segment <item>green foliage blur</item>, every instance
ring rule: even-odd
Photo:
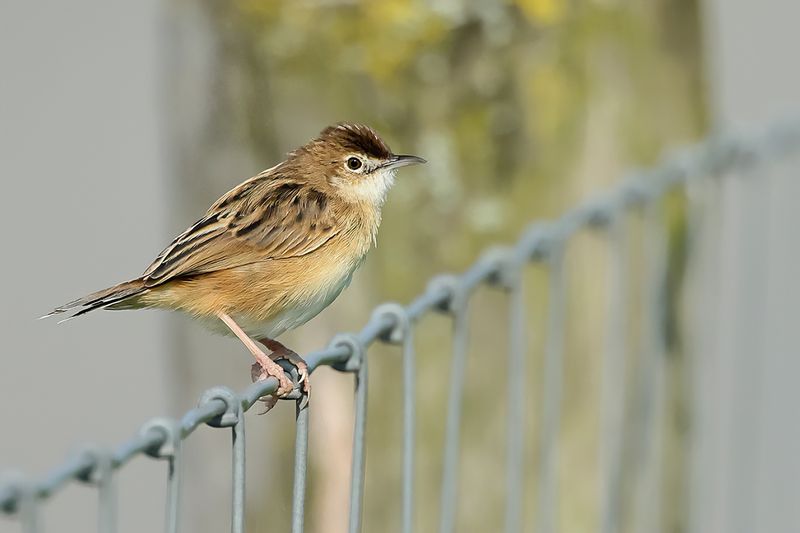
[[[402,172],[386,206],[377,246],[352,288],[341,297],[340,314],[321,316],[331,330],[360,328],[373,305],[385,300],[409,301],[436,272],[465,270],[488,244],[513,241],[531,220],[553,217],[610,185],[629,167],[654,163],[662,149],[697,138],[705,123],[698,6],[695,0],[580,0],[380,0],[207,0],[205,7],[215,38],[214,97],[204,142],[239,146],[264,169],[328,124],[343,120],[364,122],[379,130],[396,152],[422,155],[430,164]],[[561,445],[559,519],[564,532],[596,530],[599,372],[605,309],[607,258],[602,239],[586,235],[567,255],[570,288],[564,417]],[[459,532],[491,532],[502,528],[504,453],[506,299],[501,292],[483,291],[473,305],[473,336],[465,426]],[[365,531],[399,531],[400,386],[398,350],[377,350],[371,379],[367,492]],[[438,489],[449,354],[449,322],[435,317],[419,331],[419,459],[416,520],[420,531],[433,531],[438,521]],[[546,305],[546,271],[534,268],[527,278],[531,351],[528,417],[530,422],[526,501],[533,502],[543,322]],[[327,522],[323,490],[315,488],[315,476],[325,476],[325,457],[311,460],[310,531],[341,531],[340,523]],[[282,517],[252,518],[251,523],[274,524],[254,531],[286,530]],[[680,209],[667,207],[672,225],[679,239]],[[673,531],[681,525],[678,513],[667,518]],[[322,406],[312,417],[332,416]],[[535,511],[532,503],[525,508],[528,522]],[[288,502],[289,490],[276,497]],[[220,191],[220,180],[207,186]]]

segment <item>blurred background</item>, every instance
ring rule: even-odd
[[[800,17],[800,5],[790,0],[584,0],[234,0],[42,1],[3,0],[0,10],[0,170],[3,185],[0,332],[5,343],[0,362],[0,472],[13,467],[41,476],[86,440],[111,445],[130,437],[141,422],[157,414],[182,415],[210,385],[223,384],[241,391],[249,382],[249,355],[237,341],[215,337],[183,317],[157,312],[99,313],[63,325],[33,320],[58,304],[139,274],[159,250],[229,188],[271,165],[330,123],[344,120],[370,123],[397,152],[423,155],[430,164],[402,172],[385,208],[378,244],[348,290],[316,320],[281,339],[301,354],[322,347],[335,332],[359,330],[375,305],[385,300],[410,301],[436,272],[464,270],[488,244],[514,241],[529,220],[551,218],[614,184],[628,168],[653,165],[664,150],[696,140],[720,128],[762,125],[800,107],[800,70],[789,68],[800,40],[793,25]],[[669,390],[666,409],[662,529],[675,532],[798,531],[800,422],[792,409],[799,399],[792,379],[799,371],[795,303],[798,299],[795,184],[784,179],[778,189],[752,191],[739,182],[720,192],[708,208],[714,229],[700,236],[714,252],[687,291],[686,198],[669,198]],[[600,371],[607,305],[608,248],[599,236],[581,235],[566,256],[569,290],[558,518],[562,532],[596,531],[600,518],[598,478]],[[505,414],[504,385],[506,298],[488,289],[475,296],[463,443],[459,532],[496,532],[502,523]],[[315,402],[311,420],[308,531],[346,531],[352,416],[352,378],[324,368],[314,374]],[[365,531],[399,531],[401,450],[399,350],[372,349]],[[421,532],[436,529],[451,323],[445,317],[431,317],[418,331],[419,415],[416,525]],[[266,417],[248,419],[248,531],[288,531],[294,409],[283,403]],[[202,533],[229,529],[229,434],[202,430],[187,443],[183,530]],[[121,532],[157,531],[162,524],[163,468],[141,458],[119,476]],[[530,328],[529,449],[535,456],[546,276],[534,267],[526,276]],[[73,484],[45,508],[47,531],[93,531],[95,502],[92,491]],[[628,316],[634,327],[642,288],[640,261],[633,260]],[[632,224],[631,247],[642,248],[641,232]],[[700,324],[689,341],[680,323]],[[628,338],[633,366],[640,338]],[[0,517],[0,533],[20,526]],[[533,502],[533,460],[526,472]],[[703,497],[689,501],[687,483]]]

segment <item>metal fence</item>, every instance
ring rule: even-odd
[[[623,235],[626,213],[637,211],[643,213],[645,286],[640,327],[644,346],[632,393],[643,412],[634,438],[641,468],[634,530],[653,532],[659,530],[661,473],[665,379],[665,278],[667,271],[667,237],[664,219],[658,208],[667,193],[682,189],[689,199],[689,224],[693,219],[692,191],[696,183],[779,160],[800,147],[800,122],[788,121],[775,124],[760,135],[717,137],[667,158],[652,170],[635,173],[612,190],[554,220],[534,223],[513,247],[492,248],[463,275],[445,275],[432,279],[424,293],[407,306],[391,303],[379,306],[359,334],[338,334],[325,349],[306,356],[310,371],[324,364],[354,375],[356,399],[350,494],[349,532],[361,531],[365,461],[365,427],[367,407],[368,347],[380,341],[403,346],[403,451],[402,532],[411,533],[414,510],[415,422],[415,323],[434,311],[452,316],[453,337],[440,504],[440,533],[455,532],[459,483],[458,461],[468,344],[468,309],[474,289],[486,283],[508,292],[509,319],[507,460],[504,528],[507,533],[522,532],[525,398],[526,328],[522,273],[531,261],[546,265],[549,282],[545,353],[542,386],[535,532],[557,532],[556,512],[560,490],[557,485],[558,435],[561,421],[566,284],[562,252],[575,233],[587,229],[604,232],[612,253],[603,373],[601,464],[601,533],[619,530],[624,444],[621,432],[625,386],[624,340],[627,334],[623,311],[628,289],[628,253]],[[116,531],[115,473],[136,456],[143,454],[164,462],[167,472],[166,532],[177,532],[180,520],[182,443],[199,427],[228,428],[232,435],[231,448],[233,482],[231,532],[245,532],[245,414],[263,396],[275,391],[278,383],[272,378],[237,393],[223,386],[206,390],[197,406],[178,420],[158,418],[145,423],[133,438],[114,449],[87,448],[40,480],[8,475],[0,486],[0,511],[19,520],[25,533],[42,532],[39,517],[42,504],[74,479],[97,488],[99,503],[98,529],[102,532]],[[292,533],[303,532],[309,414],[315,402],[301,406],[296,386],[294,396],[297,401],[292,518]],[[286,367],[296,384],[297,373]]]

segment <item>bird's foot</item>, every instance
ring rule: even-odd
[[[285,379],[285,374],[280,366],[275,362],[284,359],[296,367],[298,376],[298,383],[302,385],[303,396],[300,407],[302,408],[306,406],[308,402],[311,388],[310,383],[308,366],[304,359],[297,353],[289,349],[279,342],[272,339],[263,338],[261,339],[256,339],[273,352],[268,356],[274,366],[281,368],[281,374]],[[289,391],[283,394],[279,394],[280,388],[275,394],[266,396],[260,400],[264,402],[267,412],[276,404],[278,399],[288,394],[292,389],[291,382],[287,379],[290,384]],[[252,366],[251,374],[254,380],[263,379],[270,376],[261,378],[261,366],[257,363]]]
[[[287,352],[275,353],[270,354],[270,358],[274,361],[284,359],[288,361],[297,368],[298,376],[298,383],[302,385],[303,392],[307,395],[310,393],[311,388],[309,378],[309,373],[308,366],[304,359],[295,352],[287,349]]]
[[[257,340],[265,345],[272,352],[268,357],[273,361],[278,361],[284,359],[288,361],[296,367],[299,377],[298,382],[303,384],[303,390],[306,394],[310,393],[310,386],[308,365],[301,356],[281,343],[275,340],[266,338],[262,338]]]
[[[251,367],[251,377],[253,382],[263,381],[271,377],[277,378],[279,384],[278,389],[273,393],[262,397],[261,401],[265,403],[266,409],[262,414],[266,413],[276,404],[278,399],[286,396],[291,393],[293,389],[293,385],[291,381],[287,376],[283,368],[265,355],[263,358],[259,358]]]

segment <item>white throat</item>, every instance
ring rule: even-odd
[[[362,202],[367,202],[378,207],[382,206],[386,198],[387,193],[393,184],[396,169],[392,169],[386,168],[377,170],[354,183],[350,183],[343,187],[343,193],[352,200]]]

